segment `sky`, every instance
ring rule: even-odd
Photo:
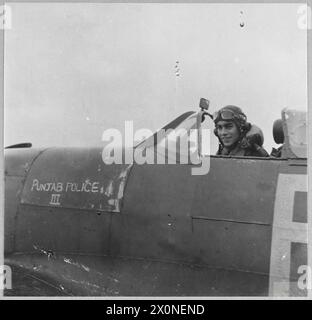
[[[299,4],[162,4],[41,3],[10,3],[12,14],[12,28],[5,31],[5,109],[4,122],[5,146],[22,142],[32,142],[34,147],[63,146],[103,146],[101,139],[104,130],[111,128],[123,130],[125,121],[133,121],[135,129],[147,128],[154,131],[186,111],[198,111],[199,99],[204,97],[210,100],[210,111],[213,112],[228,104],[240,106],[246,114],[249,121],[262,129],[265,137],[264,147],[270,152],[273,145],[272,126],[275,119],[280,118],[282,108],[307,109],[307,32],[298,27]],[[175,62],[179,61],[179,77],[176,73]],[[212,148],[216,147],[216,138],[212,136]]]

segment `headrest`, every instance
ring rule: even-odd
[[[274,140],[277,144],[281,144],[284,143],[284,136],[283,127],[283,123],[282,119],[278,119],[274,121],[273,126],[273,136]]]

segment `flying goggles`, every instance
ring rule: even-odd
[[[215,122],[218,120],[231,120],[238,119],[242,121],[246,121],[246,116],[241,114],[234,113],[233,111],[229,110],[224,110],[222,111],[218,111],[213,114],[213,121]]]

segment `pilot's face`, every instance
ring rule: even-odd
[[[239,130],[235,122],[231,121],[223,121],[223,120],[218,122],[216,126],[217,132],[218,135],[222,142],[225,147],[230,147],[234,144],[239,140],[240,134]]]

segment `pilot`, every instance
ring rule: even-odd
[[[238,106],[229,105],[222,108],[213,115],[213,120],[215,124],[214,134],[219,138],[219,148],[216,155],[246,156],[257,157],[268,157],[269,155],[262,146],[263,142],[263,135],[261,129],[247,122],[247,117]]]

